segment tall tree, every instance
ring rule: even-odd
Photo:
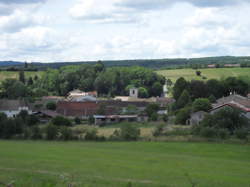
[[[24,71],[19,71],[19,81],[25,84],[25,76]]]

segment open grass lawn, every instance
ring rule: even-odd
[[[250,76],[250,68],[217,68],[213,69],[201,69],[199,70],[203,73],[200,75],[207,77],[207,81],[209,79],[215,78],[216,79],[225,78],[231,76]],[[193,79],[198,80],[202,80],[202,77],[197,76],[196,74],[196,70],[192,69],[176,69],[172,70],[160,70],[156,72],[170,79],[175,82],[179,77],[183,77],[188,80],[192,80]]]
[[[0,141],[0,181],[7,183],[13,181],[15,185],[24,187],[31,186],[67,186],[69,183],[78,186],[106,186],[110,187],[129,186],[159,186],[184,187],[188,186],[192,186],[221,187],[250,187],[250,145],[244,145],[221,144],[205,143],[176,143],[154,142],[106,142],[102,143],[70,142],[47,142],[15,141]]]
[[[18,70],[17,72],[7,71],[0,71],[0,81],[2,81],[8,78],[12,78],[17,79],[19,75],[19,74]],[[25,72],[25,74],[26,78],[30,77],[34,77],[35,75],[40,76],[42,76],[40,75],[44,72],[41,71],[37,71],[39,72]]]

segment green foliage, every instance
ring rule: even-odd
[[[95,120],[93,116],[90,116],[88,119],[89,124],[94,124],[95,122]]]
[[[150,115],[149,120],[152,121],[157,121],[159,117],[158,113],[154,112]]]
[[[79,117],[75,117],[74,120],[75,124],[79,124],[77,125],[81,124],[81,119]]]
[[[162,118],[164,122],[168,122],[168,118],[169,119],[167,114],[164,114],[162,117]]]
[[[95,128],[91,128],[89,129],[88,129],[85,135],[85,140],[89,141],[93,141],[98,139],[98,134],[97,136],[98,130]]]
[[[211,127],[205,127],[201,129],[200,134],[202,137],[209,138],[216,138],[217,136],[217,130],[215,128]]]
[[[25,84],[25,80],[26,82],[25,77],[24,71],[20,71],[19,74],[19,81],[23,83],[24,84]]]
[[[98,109],[96,113],[98,115],[105,115],[106,113],[106,111],[107,109],[105,104],[100,104]]]
[[[120,132],[119,132],[121,140],[130,141],[135,141],[139,139],[140,135],[140,129],[135,126],[134,125],[129,123],[125,123],[120,129]]]
[[[148,90],[146,88],[142,87],[141,86],[138,90],[139,96],[141,98],[148,98],[149,96]]]
[[[147,106],[145,110],[146,114],[149,116],[151,116],[151,114],[156,113],[157,113],[157,112],[160,108],[158,104],[151,104],[147,105]]]
[[[46,135],[46,139],[49,140],[55,140],[57,138],[59,130],[58,127],[52,124],[50,124],[46,127],[45,131]]]
[[[235,134],[238,139],[247,140],[248,136],[248,130],[246,129],[237,129],[236,131],[235,129]]]
[[[42,132],[38,126],[33,126],[31,129],[31,139],[35,140],[42,139]],[[27,135],[26,133],[26,137],[27,139]]]
[[[13,79],[7,79],[3,81],[1,85],[2,93],[3,97],[9,98],[10,99],[14,99],[28,97],[32,95],[31,90],[27,87],[21,82],[17,80]]]
[[[73,138],[73,132],[69,127],[63,126],[64,127],[60,127],[59,132],[61,134],[60,139],[64,140],[65,141],[72,140]]]
[[[158,124],[155,128],[152,134],[153,134],[153,136],[157,137],[163,135],[164,133],[164,129],[165,125],[163,124]]]
[[[49,110],[54,110],[52,111],[56,110],[56,103],[54,102],[49,102],[46,104],[46,108]]]
[[[27,84],[28,86],[32,86],[34,83],[32,77],[29,77]]]
[[[205,98],[198,98],[200,99],[196,99],[193,103],[192,105],[193,111],[193,112],[202,111],[204,111],[208,112],[212,107],[212,106],[209,100]]]
[[[154,97],[161,96],[163,92],[163,85],[159,82],[155,82],[152,86],[151,92],[151,96],[156,96]]]
[[[190,107],[186,107],[181,109],[177,112],[177,113],[175,121],[175,124],[181,124],[185,125],[187,120],[190,118],[191,109]]]
[[[214,95],[210,95],[208,98],[210,102],[211,103],[215,103],[216,101],[216,99]]]
[[[136,106],[134,105],[128,105],[128,108],[127,106],[125,114],[130,115],[139,113],[138,112],[138,110]]]
[[[183,108],[188,105],[191,101],[190,95],[189,94],[187,90],[184,90],[178,99],[176,103],[176,109],[180,109]]]
[[[182,77],[178,79],[175,84],[173,88],[173,96],[175,100],[178,100],[181,95],[185,89],[186,90],[188,87],[188,82]]]
[[[233,134],[235,130],[243,128],[248,126],[248,120],[243,116],[239,110],[234,109],[230,107],[229,107],[222,109],[214,114],[212,115],[207,115],[201,123],[202,126],[207,127],[211,127],[217,129],[225,129],[229,130],[231,134]]]
[[[165,81],[164,77],[156,74],[153,70],[147,69],[140,67],[133,67],[111,68],[105,69],[102,65],[98,64],[96,65],[88,65],[74,66],[64,67],[59,70],[48,70],[42,77],[39,81],[40,87],[50,92],[56,93],[60,95],[66,95],[70,91],[77,88],[80,88],[87,91],[97,90],[99,95],[109,96],[120,95],[126,95],[126,89],[129,85],[133,85],[139,88],[141,87],[146,89],[141,90],[142,97],[146,97],[154,95],[160,95],[160,91]]]
[[[62,116],[58,116],[54,118],[51,120],[51,122],[52,124],[58,126],[72,126],[72,124],[70,120],[69,119]]]

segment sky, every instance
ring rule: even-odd
[[[187,58],[213,56],[250,56],[250,0],[0,0],[0,61],[5,60],[12,60],[32,62],[84,61],[89,60],[146,59],[175,58]]]

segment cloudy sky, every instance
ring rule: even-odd
[[[196,57],[234,55],[239,56],[246,55],[250,55],[250,0],[0,0],[0,60],[43,61],[43,62],[62,61],[96,60],[121,59],[146,59],[157,58]]]

